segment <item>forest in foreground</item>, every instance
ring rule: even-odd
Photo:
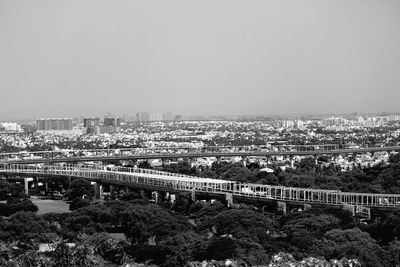
[[[71,184],[66,195],[69,199],[71,212],[58,214],[52,213],[36,215],[37,207],[22,193],[23,189],[4,180],[0,181],[0,197],[8,200],[0,205],[0,266],[162,266],[241,266],[400,266],[400,211],[393,211],[380,215],[377,219],[360,223],[347,211],[340,208],[313,208],[306,210],[294,209],[285,214],[277,212],[276,203],[261,209],[258,205],[241,204],[231,208],[221,201],[193,201],[189,193],[178,194],[174,203],[167,201],[157,204],[141,198],[139,194],[133,191],[125,194],[119,198],[98,202],[82,198],[83,195],[93,196],[94,191],[88,180],[75,179]],[[270,174],[261,174],[255,171],[255,167],[223,164],[204,171],[210,177],[232,179],[263,179],[268,183],[307,187],[322,185],[319,176],[335,182],[325,182],[326,187],[351,188],[364,192],[366,183],[380,191],[389,192],[396,189],[400,180],[400,163],[393,157],[390,164],[366,169],[334,174],[320,173],[306,166],[293,171]],[[198,172],[184,163],[166,167],[165,170],[191,174]]]

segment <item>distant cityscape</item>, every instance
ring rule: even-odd
[[[400,114],[364,115],[355,114],[341,115],[305,115],[297,116],[291,115],[283,116],[238,116],[234,115],[230,116],[224,115],[185,116],[168,112],[139,112],[132,116],[125,115],[121,117],[117,116],[88,117],[72,118],[40,118],[33,120],[20,122],[17,120],[0,122],[0,132],[23,132],[28,131],[49,132],[54,131],[58,132],[67,131],[77,131],[78,129],[84,134],[110,133],[119,132],[122,125],[133,123],[192,121],[263,121],[268,125],[275,128],[294,129],[303,129],[308,125],[313,124],[317,124],[325,129],[338,131],[351,129],[359,127],[379,127],[389,123],[400,121]]]
[[[0,124],[0,145],[3,152],[78,149],[130,148],[135,147],[149,148],[154,147],[185,147],[198,148],[214,146],[242,146],[246,147],[259,146],[267,146],[268,150],[272,150],[274,145],[299,146],[305,146],[332,145],[342,149],[352,149],[385,146],[396,146],[400,144],[400,114],[366,115],[355,114],[336,116],[324,116],[320,118],[313,116],[298,118],[289,117],[261,118],[257,120],[252,117],[199,117],[175,115],[170,112],[163,113],[151,112],[141,112],[132,117],[104,116],[98,117],[64,118],[41,118],[20,124],[13,122],[5,122]],[[390,155],[386,153],[377,153],[366,155],[342,155],[338,157],[326,159],[320,166],[332,164],[344,171],[358,167],[368,167],[388,161]],[[302,160],[305,156],[297,156],[291,159],[284,157],[275,157],[274,163],[282,169],[293,167]],[[191,162],[191,166],[198,168],[211,166],[216,159],[205,159],[199,158]],[[256,158],[247,158],[247,162],[256,162],[261,166],[268,167],[273,162],[261,157]],[[175,161],[162,162],[158,159],[148,161],[151,166],[156,167],[162,164],[171,164]],[[240,157],[227,157],[222,160],[233,163],[244,160]],[[234,148],[226,151],[236,151]]]

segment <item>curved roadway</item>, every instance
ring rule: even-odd
[[[28,164],[45,163],[68,162],[91,161],[116,160],[160,159],[183,158],[227,157],[236,156],[248,157],[251,156],[267,157],[272,156],[287,156],[328,155],[351,154],[358,154],[388,151],[400,151],[400,146],[390,146],[386,147],[375,147],[347,149],[327,149],[305,150],[271,151],[264,148],[252,147],[218,147],[198,149],[190,148],[143,148],[121,149],[105,149],[83,150],[40,151],[36,152],[0,153],[0,164],[4,164],[12,162],[14,164]]]
[[[46,165],[42,166],[34,165],[10,164],[2,164],[0,167],[0,173],[16,175],[41,176],[62,176],[86,178],[93,181],[112,184],[121,184],[133,187],[171,192],[192,192],[196,194],[209,194],[226,196],[237,197],[256,200],[279,201],[301,204],[335,206],[352,205],[353,210],[357,206],[379,209],[396,209],[400,208],[400,194],[382,194],[343,192],[336,190],[330,190],[276,186],[235,182],[223,180],[196,177],[165,172],[144,169],[116,167],[108,169],[103,166],[94,167],[90,168],[71,165]]]

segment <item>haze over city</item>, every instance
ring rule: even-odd
[[[206,113],[233,114],[343,113],[350,112],[399,112],[397,104],[400,94],[400,1],[394,1],[164,1],[124,1],[112,2],[100,0],[76,1],[22,1],[0,1],[0,86],[3,100],[0,106],[1,119],[93,115],[109,112],[116,114],[131,114],[142,111],[169,111],[182,114],[202,114]]]
[[[400,266],[400,61],[400,0],[287,0],[215,0],[115,0],[0,0],[0,231],[0,267],[44,266],[49,267],[115,267],[119,266],[164,267],[338,266],[369,267]]]

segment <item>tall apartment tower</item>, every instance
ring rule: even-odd
[[[104,120],[103,126],[101,126],[101,133],[113,133],[120,132],[121,122],[121,118],[117,117],[105,117]]]
[[[121,118],[117,117],[105,117],[104,120],[104,126],[108,126],[119,127],[121,126]]]
[[[71,131],[72,129],[72,118],[41,118],[36,120],[37,131]]]
[[[99,125],[99,118],[96,118],[92,117],[90,118],[84,118],[83,122],[84,126],[83,131],[84,134],[96,134],[100,132]]]

